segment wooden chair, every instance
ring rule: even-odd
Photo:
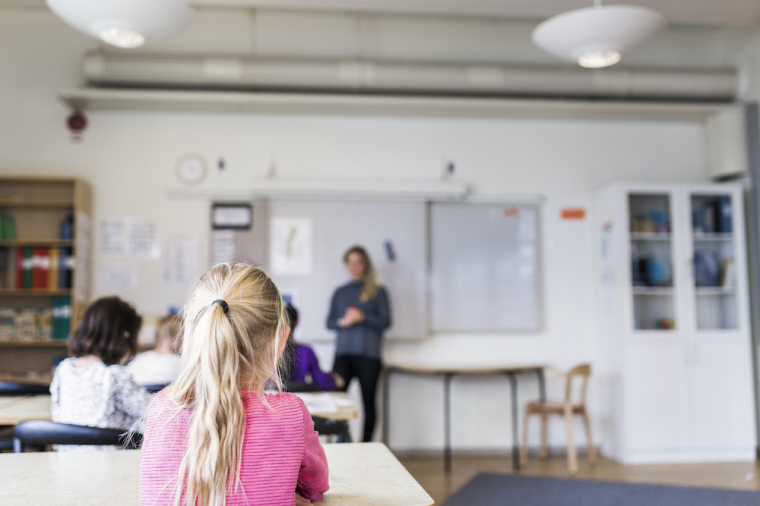
[[[565,373],[566,381],[565,399],[562,403],[540,402],[529,403],[526,408],[523,432],[523,439],[520,454],[520,466],[524,467],[527,463],[527,447],[529,419],[531,415],[537,415],[541,417],[541,444],[539,456],[542,460],[547,458],[548,452],[547,441],[548,421],[549,415],[556,415],[564,417],[567,429],[567,452],[569,475],[575,475],[578,470],[577,452],[574,439],[573,428],[573,416],[577,415],[582,417],[584,424],[587,438],[589,459],[591,465],[595,464],[597,459],[596,450],[593,444],[589,418],[586,408],[586,394],[591,368],[590,364],[582,364]],[[572,403],[572,392],[573,380],[576,376],[582,378],[582,382],[579,403]]]

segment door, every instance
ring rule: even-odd
[[[746,278],[746,259],[742,201],[740,192],[732,187],[722,188],[719,184],[688,189],[685,196],[685,205],[690,226],[686,234],[685,247],[686,262],[689,266],[684,299],[687,305],[689,335],[701,338],[712,338],[718,341],[743,336],[749,339],[748,298]]]
[[[755,444],[753,388],[751,369],[750,342],[737,342],[732,343],[722,342],[708,342],[692,343],[688,367],[690,390],[692,440],[694,448],[716,451],[730,451],[744,448],[751,452]]]
[[[687,449],[690,444],[690,420],[688,379],[684,365],[684,351],[681,339],[652,339],[631,341],[626,345],[625,370],[625,418],[626,452],[638,452],[655,451],[659,453]]]

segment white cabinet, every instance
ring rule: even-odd
[[[613,185],[597,194],[596,217],[599,234],[599,321],[597,383],[601,397],[600,410],[602,449],[606,454],[625,463],[753,460],[755,452],[754,407],[749,312],[742,193],[739,186],[712,184],[635,185]]]

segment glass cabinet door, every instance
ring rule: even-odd
[[[738,329],[737,295],[736,291],[737,275],[735,260],[733,215],[734,203],[731,196],[727,194],[692,194],[689,199],[692,222],[691,244],[693,255],[692,261],[696,325],[697,330]]]
[[[671,330],[676,328],[676,308],[673,265],[672,200],[668,193],[632,193],[628,195],[630,243],[631,276],[633,299],[633,320],[634,330]]]

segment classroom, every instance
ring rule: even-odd
[[[385,505],[389,506],[468,505],[740,505],[760,503],[760,2],[756,0],[534,0],[0,0],[0,505]]]

